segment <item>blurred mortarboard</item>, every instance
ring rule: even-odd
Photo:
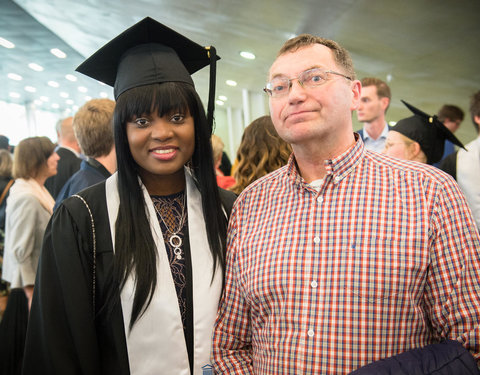
[[[391,129],[419,143],[422,150],[426,154],[428,164],[433,164],[441,160],[444,150],[445,140],[447,139],[459,147],[464,148],[463,144],[459,141],[449,129],[438,119],[436,115],[431,116],[418,109],[405,101],[401,100],[415,115],[401,120]]]
[[[208,113],[209,120],[213,119],[213,107],[215,92],[216,61],[218,58],[214,47],[203,47],[148,16],[110,41],[77,67],[77,71],[113,87],[115,100],[124,92],[132,88],[156,83],[173,82],[183,82],[193,85],[193,81],[190,75],[210,64],[210,79]]]

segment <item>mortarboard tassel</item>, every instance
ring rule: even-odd
[[[207,111],[207,120],[210,127],[212,134],[214,130],[214,120],[215,98],[215,94],[216,72],[216,63],[217,59],[216,50],[214,46],[206,47],[210,60],[210,70],[209,89],[209,93]]]

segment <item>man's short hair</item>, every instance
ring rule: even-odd
[[[459,120],[460,122],[463,121],[464,117],[464,113],[462,109],[455,105],[446,104],[442,106],[438,112],[437,116],[440,121],[443,122],[447,119],[452,120],[450,121],[455,121]]]
[[[362,87],[375,86],[377,89],[377,95],[380,99],[381,98],[385,97],[389,99],[389,103],[391,99],[391,92],[390,88],[387,83],[382,80],[378,78],[372,77],[366,77],[361,80]]]
[[[57,134],[59,138],[59,142],[64,141],[72,143],[72,142],[76,142],[76,138],[73,130],[72,121],[72,117],[67,117],[57,121],[56,126],[56,128]]]
[[[475,116],[480,117],[480,90],[472,95],[470,103],[470,112],[473,124],[474,124],[478,132],[480,133],[480,124],[475,121]]]
[[[109,99],[92,99],[84,104],[76,113],[73,120],[73,128],[78,142],[82,151],[86,156],[94,158],[108,155],[111,151],[114,145],[113,124],[113,115],[115,106],[115,102]]]
[[[352,79],[352,80],[356,78],[352,60],[348,51],[335,41],[316,36],[309,34],[302,34],[286,41],[277,54],[277,58],[282,55],[288,52],[294,52],[303,47],[310,46],[314,44],[320,44],[325,46],[332,50],[335,62],[338,66],[344,70],[344,73]]]

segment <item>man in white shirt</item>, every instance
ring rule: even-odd
[[[358,132],[362,138],[367,149],[378,152],[382,152],[384,148],[389,128],[385,119],[385,114],[389,106],[391,98],[391,92],[389,86],[383,81],[377,78],[371,77],[366,77],[361,80],[362,85],[361,100],[357,112],[357,119],[364,124],[363,129]]]
[[[462,191],[473,214],[478,230],[480,231],[480,140],[480,90],[472,95],[470,105],[470,113],[473,124],[479,136],[471,142],[465,145],[466,150],[460,150],[447,156],[440,164],[439,168],[452,175],[456,180]]]

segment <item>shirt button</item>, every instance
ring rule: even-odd
[[[334,182],[337,183],[341,180],[341,178],[337,176],[337,177],[334,178]]]
[[[313,330],[309,330],[307,333],[309,337],[313,337],[314,335],[314,331]]]
[[[319,285],[318,284],[316,281],[312,281],[311,283],[311,287],[314,288],[315,288]]]
[[[315,244],[319,244],[320,242],[320,238],[318,237],[314,237],[314,242]]]
[[[317,198],[317,202],[320,203],[324,202],[323,201],[323,197],[321,196],[320,196]]]

